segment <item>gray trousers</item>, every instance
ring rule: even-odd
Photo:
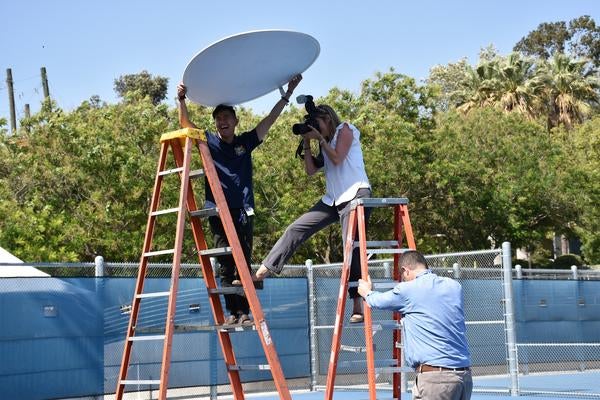
[[[343,203],[337,206],[329,206],[319,200],[311,209],[301,216],[290,225],[276,243],[262,263],[266,267],[271,271],[275,273],[280,273],[287,262],[292,256],[300,245],[317,232],[334,223],[340,221],[342,228],[343,243],[345,241],[347,229],[349,213],[349,206],[350,202]],[[355,248],[353,252],[349,281],[358,281],[361,275],[360,270],[359,248]],[[370,197],[371,191],[368,189],[359,189],[355,198],[359,198]],[[354,298],[359,296],[356,287],[349,288],[350,297]],[[365,219],[367,223],[371,210],[367,208],[365,211]]]
[[[412,391],[412,400],[470,400],[473,386],[471,371],[433,371],[429,372],[418,373],[415,380]]]

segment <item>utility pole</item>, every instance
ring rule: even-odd
[[[25,104],[24,109],[25,118],[30,118],[31,114],[30,116],[30,106],[29,104]]]
[[[45,67],[41,67],[41,74],[42,82],[44,97],[46,100],[49,96],[49,88],[48,84],[46,68]]]
[[[9,100],[10,115],[11,131],[14,134],[16,131],[16,115],[15,108],[14,93],[13,86],[12,71],[9,67],[6,71],[7,75],[6,81],[8,90]]]

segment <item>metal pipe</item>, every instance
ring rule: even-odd
[[[519,396],[518,367],[515,322],[514,309],[514,297],[512,283],[512,271],[511,248],[510,242],[503,242],[502,247],[503,285],[504,292],[505,324],[507,354],[507,358],[509,369],[509,374],[511,381],[510,392],[511,396]]]

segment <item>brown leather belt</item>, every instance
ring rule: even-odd
[[[426,364],[420,364],[416,369],[417,373],[430,372],[452,371],[466,371],[470,370],[470,367],[449,368],[445,367],[433,366]]]

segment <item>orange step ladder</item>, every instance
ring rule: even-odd
[[[186,332],[197,330],[192,326],[175,325],[175,313],[185,225],[188,213],[215,324],[214,328],[217,332],[234,398],[238,400],[245,399],[239,371],[244,370],[270,370],[277,390],[281,399],[291,399],[275,347],[262,310],[232,219],[203,131],[196,129],[186,128],[161,135],[160,153],[141,259],[131,308],[131,312],[116,390],[116,400],[122,400],[127,385],[159,385],[158,400],[166,400],[167,394],[173,335],[179,331]],[[163,341],[160,380],[136,380],[127,378],[133,344],[142,341]],[[238,365],[232,346],[230,333],[253,329],[258,333],[268,364],[260,365]],[[170,290],[165,292],[144,292],[144,283],[150,257],[173,254]],[[225,318],[219,295],[232,293],[245,294],[254,320],[254,325],[249,326],[235,325],[223,325]],[[156,328],[145,329],[136,325],[145,298],[165,297],[168,302],[164,328],[156,336]],[[223,254],[232,254],[242,283],[242,287],[231,287],[219,288],[209,258]],[[174,249],[152,250],[152,242],[157,217],[176,212],[177,217]],[[230,247],[208,249],[200,220],[209,216],[218,216],[222,222]],[[178,207],[159,210],[160,194],[164,177],[171,174],[179,174],[181,182]],[[215,199],[216,209],[198,209],[192,187],[192,179],[205,176]],[[194,147],[198,148],[203,169],[191,170],[192,155]],[[169,150],[172,150],[176,168],[166,169]]]
[[[391,286],[385,283],[381,285],[374,283],[374,288],[392,287],[401,280],[399,269],[399,260],[401,253],[410,249],[416,249],[412,228],[408,212],[408,198],[362,198],[352,201],[344,252],[344,260],[341,275],[341,280],[332,341],[326,386],[325,399],[329,400],[333,398],[334,386],[337,370],[343,330],[343,324],[347,292],[349,286],[350,266],[354,247],[359,247],[360,251],[361,273],[362,279],[366,280],[369,274],[368,269],[368,256],[376,254],[393,254],[393,277],[394,281]],[[370,307],[363,301],[365,348],[358,350],[351,348],[349,351],[366,353],[369,400],[376,400],[376,373],[393,373],[393,399],[400,399],[400,374],[408,370],[401,366],[401,316],[398,312],[394,312],[391,327],[393,329],[392,360],[381,360],[389,365],[376,368],[375,351],[373,340],[373,334],[374,326]],[[393,240],[379,241],[366,241],[365,208],[380,208],[382,207],[392,207],[394,211],[394,235]],[[387,326],[384,322],[377,322],[377,328],[381,329]],[[405,239],[409,249],[402,248]],[[358,240],[354,239],[358,231]]]

